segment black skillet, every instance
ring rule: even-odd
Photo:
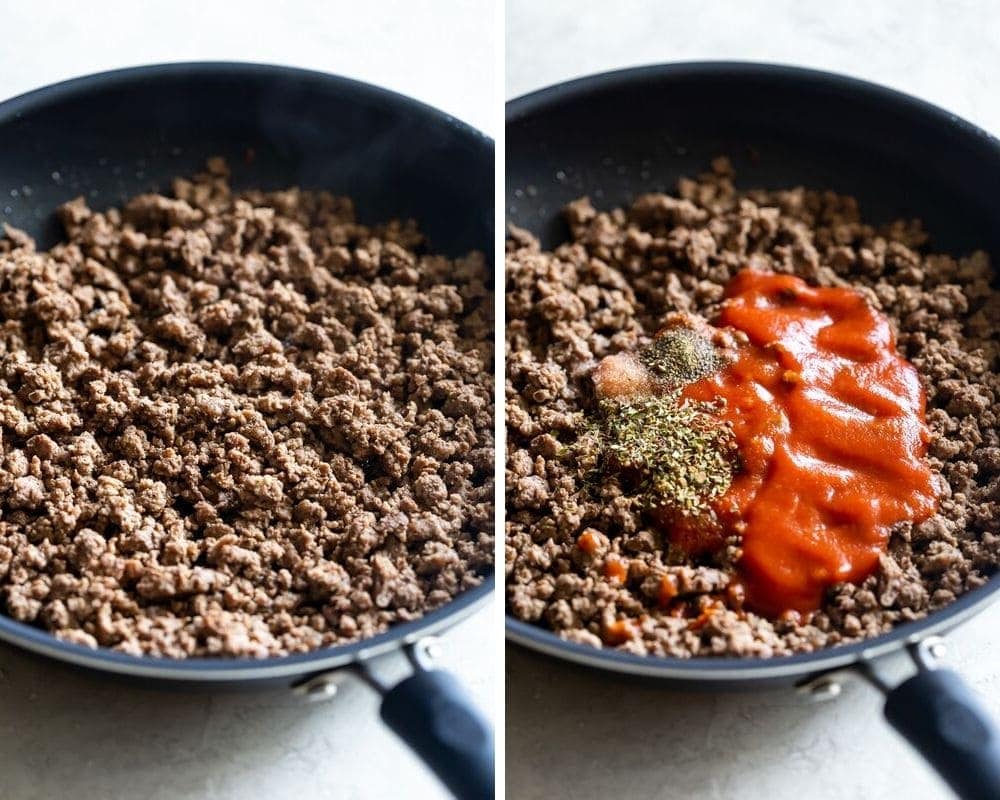
[[[684,63],[637,68],[589,77],[548,88],[508,102],[506,120],[506,210],[509,221],[536,234],[547,248],[569,237],[559,211],[570,200],[587,193],[599,209],[628,203],[638,192],[672,190],[678,177],[697,175],[718,154],[732,156],[739,186],[777,188],[799,185],[834,189],[858,197],[866,218],[879,222],[905,217],[923,218],[936,250],[957,253],[985,248],[1000,265],[1000,224],[995,210],[1000,182],[1000,141],[946,111],[895,91],[845,77],[796,68],[742,63]],[[984,608],[1000,590],[1000,576],[941,610],[872,640],[810,654],[769,659],[647,658],[565,642],[547,630],[507,617],[507,639],[555,657],[607,670],[646,676],[708,689],[754,688],[766,685],[804,688],[815,696],[836,695],[845,670],[862,673],[886,694],[885,716],[935,767],[961,797],[1000,798],[1000,733],[956,673],[936,667],[944,645],[938,636]],[[888,677],[906,650],[917,667],[913,675],[897,685]]]
[[[82,194],[94,208],[105,208],[143,191],[168,188],[171,177],[199,172],[207,156],[227,156],[237,187],[283,188],[292,185],[325,189],[354,198],[361,221],[375,222],[399,216],[417,218],[437,251],[456,256],[475,248],[491,255],[494,241],[494,147],[491,139],[447,115],[403,96],[351,80],[303,70],[250,64],[199,63],[140,67],[81,78],[50,86],[0,104],[0,220],[29,231],[43,248],[57,241],[60,231],[52,213],[56,205]],[[332,693],[345,671],[357,672],[383,695],[381,716],[434,770],[455,795],[465,798],[493,798],[493,731],[454,678],[433,666],[433,637],[482,605],[493,590],[493,574],[481,585],[426,616],[359,643],[284,658],[175,661],[136,657],[63,643],[44,632],[0,615],[0,639],[34,652],[79,667],[159,685],[196,685],[207,688],[287,686],[316,697]]]

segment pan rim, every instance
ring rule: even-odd
[[[816,88],[823,86],[842,89],[892,103],[898,107],[905,107],[969,134],[1000,150],[1000,138],[954,113],[909,93],[870,81],[841,73],[777,62],[734,60],[690,60],[673,62],[651,63],[599,72],[548,85],[508,100],[505,104],[505,126],[518,122],[533,112],[555,103],[577,99],[592,92],[623,87],[644,79],[665,77],[677,79],[714,77],[755,78],[811,84]]]
[[[36,654],[76,666],[127,676],[185,682],[215,683],[296,677],[330,670],[365,661],[448,629],[484,606],[495,589],[495,572],[491,571],[479,585],[462,593],[445,605],[415,620],[394,625],[384,632],[360,641],[315,650],[308,653],[269,657],[260,659],[219,657],[175,658],[130,655],[102,647],[96,649],[61,640],[47,631],[0,614],[0,640]]]
[[[42,106],[82,95],[90,91],[107,89],[137,80],[154,80],[158,78],[237,75],[241,77],[254,78],[282,75],[361,93],[388,105],[405,106],[471,136],[481,144],[493,149],[495,140],[483,131],[443,110],[415,98],[362,80],[324,71],[266,62],[224,60],[170,61],[124,67],[76,76],[31,89],[0,101],[0,125],[17,119],[27,113],[39,110]]]
[[[496,590],[495,564],[477,585],[420,618],[391,626],[384,632],[356,642],[315,650],[307,653],[257,659],[219,657],[178,659],[131,655],[100,647],[95,649],[57,639],[53,634],[0,613],[0,641],[65,664],[118,675],[185,683],[220,683],[298,677],[367,660],[447,629],[484,606]],[[63,101],[138,81],[230,75],[249,79],[284,76],[355,94],[385,105],[409,109],[428,121],[451,127],[481,150],[483,157],[494,158],[495,144],[492,137],[457,117],[412,97],[367,82],[327,72],[265,62],[208,60],[165,62],[119,68],[70,78],[23,92],[0,102],[0,127]]]
[[[807,653],[770,657],[700,657],[686,658],[638,655],[566,641],[548,629],[516,619],[505,608],[505,636],[507,641],[549,656],[602,670],[663,679],[719,684],[731,681],[764,681],[800,678],[882,656],[928,636],[946,631],[964,622],[992,603],[1000,589],[1000,575],[994,575],[983,585],[966,592],[951,603],[916,621],[903,623],[873,638]],[[520,123],[537,112],[599,92],[623,88],[648,79],[699,79],[709,77],[749,78],[797,83],[805,87],[838,89],[914,113],[988,149],[994,158],[1000,159],[1000,139],[976,125],[936,105],[909,94],[873,82],[833,72],[777,63],[750,61],[693,61],[645,64],[596,73],[549,85],[506,101],[505,127]]]
[[[637,655],[616,650],[601,649],[564,640],[550,630],[514,618],[509,613],[505,613],[505,636],[507,641],[543,654],[601,670],[662,679],[710,682],[716,684],[731,681],[758,681],[803,678],[823,672],[875,659],[932,635],[943,633],[967,621],[993,603],[1000,583],[992,581],[967,592],[947,606],[913,622],[904,623],[884,634],[865,640],[821,649],[813,652],[771,657],[699,657],[685,658]]]

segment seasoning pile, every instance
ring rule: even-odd
[[[677,197],[645,194],[629,208],[599,213],[583,198],[566,209],[573,240],[546,254],[525,231],[512,230],[507,259],[507,608],[518,618],[550,628],[569,640],[644,654],[766,656],[808,651],[876,635],[947,604],[991,575],[1000,563],[1000,436],[996,410],[1000,394],[1000,345],[995,334],[1000,305],[988,259],[982,252],[959,258],[929,252],[919,223],[902,221],[877,229],[863,222],[853,198],[804,190],[735,192],[730,164],[722,159],[696,181],[680,181]],[[753,367],[782,403],[800,401],[793,361],[776,371],[785,355],[753,350],[757,362],[727,362],[681,387],[662,388],[654,378],[656,333],[672,313],[710,324],[719,321],[727,285],[745,269],[757,275],[797,276],[813,287],[839,287],[887,320],[889,335],[874,316],[871,328],[892,352],[879,359],[850,351],[850,337],[817,343],[837,350],[836,358],[891,365],[895,350],[914,367],[926,398],[926,428],[912,423],[899,441],[916,459],[911,477],[919,484],[921,462],[930,485],[901,499],[902,516],[876,541],[857,540],[856,554],[873,556],[866,577],[831,582],[814,609],[777,614],[754,609],[742,571],[748,565],[738,521],[716,530],[684,522],[702,516],[659,514],[648,492],[647,441],[628,436],[653,430],[664,400],[679,392],[680,405],[718,401],[733,370]],[[840,377],[826,406],[836,411],[835,395],[846,393],[855,412],[924,414],[902,368],[893,402],[886,404],[873,393],[857,392]],[[730,485],[707,503],[726,517],[718,498],[747,497],[748,451],[735,454]],[[611,426],[606,404],[633,405],[640,400],[639,426]],[[740,418],[730,402],[724,410],[700,408],[726,423],[743,448]],[[625,452],[606,461],[614,467],[595,475],[595,462],[617,449]],[[817,430],[832,432],[838,423],[832,413]],[[782,290],[766,300],[781,314]],[[669,352],[684,351],[680,341],[662,344]],[[791,310],[809,298],[788,296]],[[766,395],[754,415],[767,412]],[[836,450],[836,436],[820,443]],[[808,380],[811,354],[803,353]]]
[[[634,478],[632,491],[645,507],[694,518],[711,514],[708,502],[722,495],[730,486],[736,454],[731,429],[719,419],[712,402],[683,401],[680,389],[719,370],[726,360],[707,334],[687,325],[688,318],[673,319],[658,332],[651,343],[634,354],[626,353],[609,356],[596,366],[593,377],[598,403],[598,422],[591,433],[577,442],[578,457],[586,458],[588,452],[597,454],[593,480],[600,482],[609,471],[625,472]]]
[[[59,209],[68,240],[42,254],[23,233],[8,228],[0,247],[0,590],[5,613],[80,644],[169,657],[282,655],[362,639],[425,613],[482,581],[493,561],[492,294],[489,271],[478,253],[454,260],[431,254],[414,223],[395,220],[370,228],[356,222],[351,200],[303,190],[231,192],[225,163],[213,158],[204,174],[175,181],[173,196],[143,195],[101,214],[77,199]]]

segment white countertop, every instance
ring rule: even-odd
[[[493,0],[370,0],[362,2],[324,2],[320,0],[242,0],[238,3],[193,0],[147,3],[130,0],[92,0],[84,5],[58,0],[35,0],[29,3],[4,3],[2,21],[5,37],[0,52],[0,97],[6,98],[60,80],[119,67],[176,61],[229,60],[290,65],[330,72],[372,83],[415,97],[493,135],[500,116],[492,97],[494,88],[494,49],[501,37],[494,27]]]
[[[517,648],[507,648],[507,797],[518,800],[637,798],[820,800],[905,798],[909,800],[949,797],[948,790],[881,718],[881,700],[869,686],[852,685],[834,702],[814,705],[791,693],[719,694],[684,693],[553,663]],[[568,0],[507,0],[507,95],[512,97],[562,80],[619,67],[678,60],[756,60],[804,65],[858,76],[915,94],[969,119],[996,134],[1000,133],[1000,96],[995,85],[1000,69],[1000,5],[989,2],[904,2],[900,0],[843,0],[837,4],[783,0],[756,3],[734,0],[694,3],[621,0],[613,4]],[[948,637],[952,661],[1000,718],[1000,606],[993,607]]]
[[[790,64],[828,70],[877,82],[915,95],[946,108],[996,134],[1000,132],[1000,97],[995,86],[1000,64],[1000,7],[990,0],[843,0],[834,3],[770,0],[755,3],[730,0],[697,3],[651,0],[618,0],[613,4],[591,0],[506,0],[506,88],[508,99],[563,80],[617,68],[670,61],[743,60]]]
[[[357,799],[400,797],[434,800],[447,796],[438,783],[379,722],[375,695],[363,685],[349,684],[329,703],[310,705],[286,693],[222,695],[144,690],[100,681],[37,661],[7,647],[0,647],[0,796],[6,800],[116,800],[123,797],[150,800],[276,800],[287,797]],[[3,4],[4,43],[0,49],[0,100],[57,80],[122,66],[182,60],[239,60],[287,64],[333,72],[378,84],[425,101],[493,135],[500,116],[493,95],[494,6],[490,0],[449,0],[447,9],[434,0],[367,0],[363,3],[330,3],[320,0],[215,2],[176,0],[169,3],[97,0],[79,5],[56,0]],[[499,647],[494,604],[444,636],[444,664],[460,677],[484,710],[493,716]]]

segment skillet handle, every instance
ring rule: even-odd
[[[955,671],[944,669],[922,670],[887,693],[884,713],[889,723],[911,743],[963,800],[994,800],[1000,797],[1000,730],[982,707],[979,699]]]
[[[476,708],[460,683],[449,673],[436,669],[416,672],[384,694],[380,712],[383,720],[424,761],[459,800],[494,800],[494,737],[490,724]]]

